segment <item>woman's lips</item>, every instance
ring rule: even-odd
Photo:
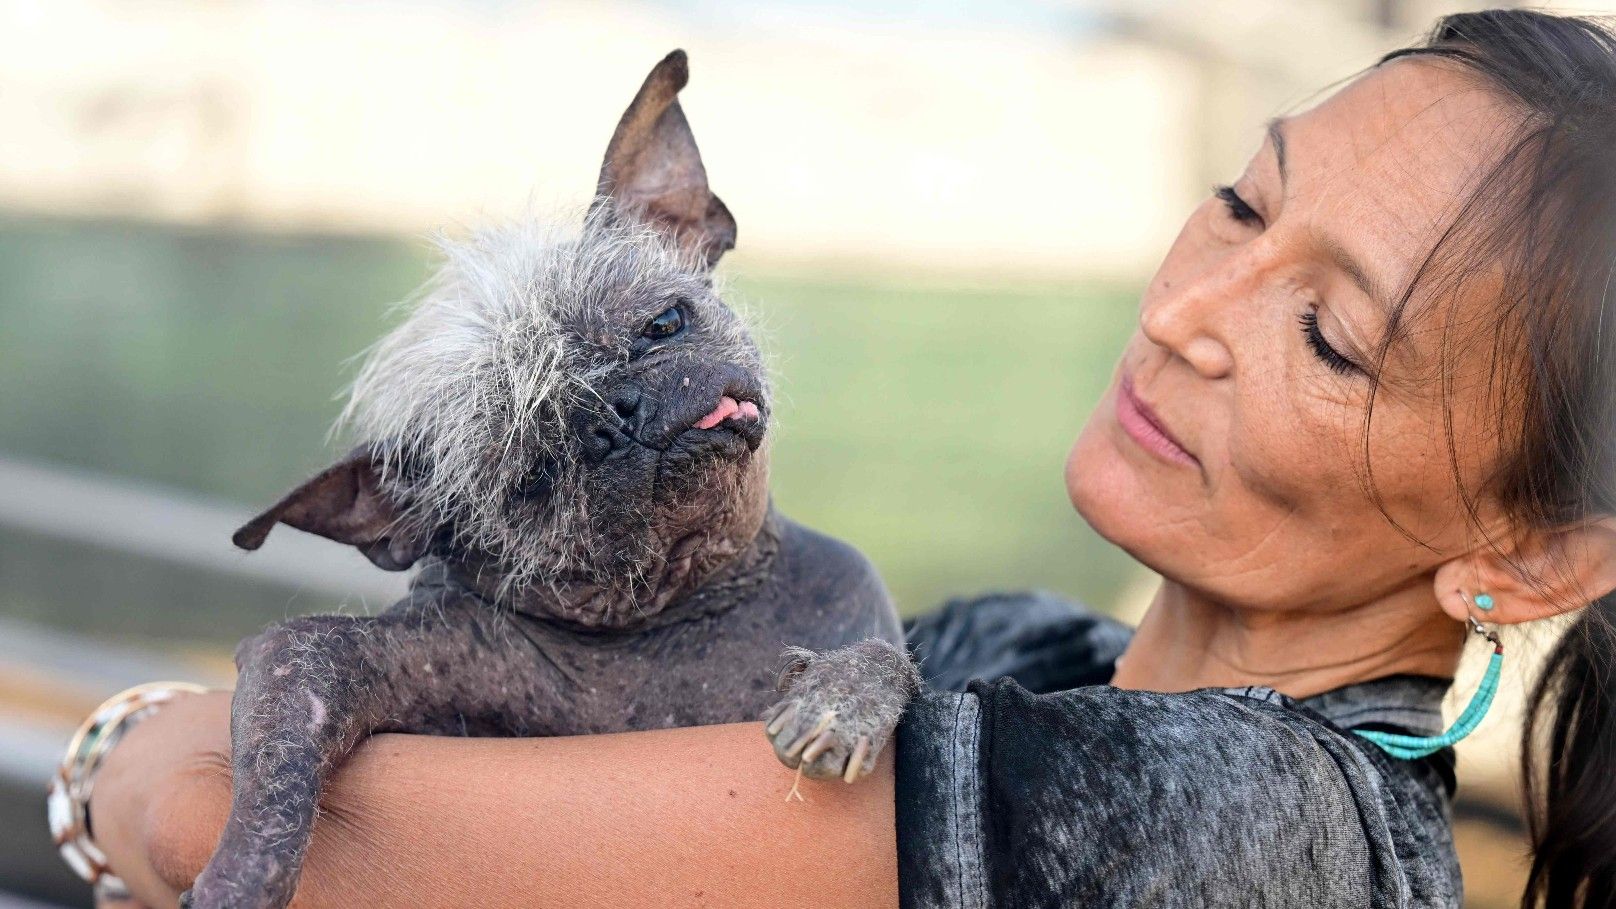
[[[1199,467],[1199,461],[1176,440],[1154,412],[1135,395],[1131,375],[1123,375],[1116,398],[1116,412],[1119,423],[1125,432],[1144,449],[1171,463]]]

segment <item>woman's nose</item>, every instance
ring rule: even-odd
[[[1250,294],[1251,290],[1240,286],[1240,281],[1216,268],[1190,279],[1160,278],[1148,292],[1141,307],[1140,322],[1143,333],[1150,341],[1186,362],[1201,376],[1210,379],[1222,378],[1231,374],[1235,367],[1234,340],[1238,335],[1236,314],[1241,293]]]

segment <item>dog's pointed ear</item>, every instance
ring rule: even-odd
[[[297,488],[232,534],[233,543],[244,550],[257,550],[277,522],[359,548],[375,565],[390,571],[405,570],[425,554],[432,535],[414,527],[402,519],[404,509],[389,495],[381,481],[381,458],[369,447],[364,445]]]
[[[736,243],[736,223],[722,201],[711,192],[696,142],[676,97],[689,78],[687,58],[683,50],[674,50],[655,66],[620,120],[606,152],[597,187],[597,200],[608,200],[623,212],[642,219],[672,236],[680,245],[700,258],[709,269]]]

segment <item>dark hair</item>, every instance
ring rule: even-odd
[[[1513,9],[1445,16],[1420,44],[1389,54],[1380,62],[1417,56],[1449,61],[1509,102],[1520,118],[1507,150],[1481,177],[1403,295],[1380,353],[1383,361],[1417,281],[1437,298],[1454,293],[1482,265],[1503,276],[1497,319],[1481,326],[1494,360],[1488,389],[1504,454],[1485,486],[1519,525],[1553,530],[1616,511],[1616,355],[1603,324],[1616,324],[1616,36],[1608,22]],[[1522,751],[1533,858],[1522,907],[1616,907],[1616,596],[1566,603],[1568,612],[1587,605],[1556,644],[1531,695]],[[1479,493],[1460,488],[1471,519],[1477,520]],[[1447,417],[1449,450],[1459,477],[1451,407]],[[1465,337],[1451,312],[1442,337]],[[1449,355],[1444,354],[1443,376],[1451,376]]]

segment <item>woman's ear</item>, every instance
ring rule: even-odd
[[[1563,614],[1616,590],[1616,516],[1606,515],[1561,529],[1524,531],[1508,546],[1485,545],[1438,567],[1434,580],[1435,591],[1443,611],[1461,622],[1469,615],[1500,624],[1515,624]],[[1491,596],[1495,607],[1486,611],[1473,607],[1473,598],[1482,592]]]

